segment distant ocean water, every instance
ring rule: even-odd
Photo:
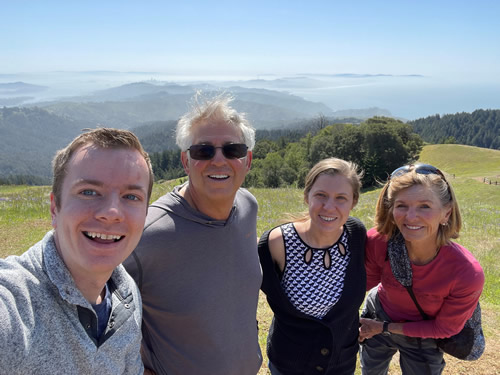
[[[472,112],[477,109],[500,109],[500,83],[456,82],[437,81],[426,78],[405,78],[391,77],[387,78],[368,80],[361,82],[316,89],[302,89],[294,90],[294,94],[301,96],[308,100],[322,102],[334,110],[367,108],[377,107],[389,110],[393,116],[411,120],[437,114],[453,114],[459,112]]]
[[[362,109],[374,107],[389,110],[392,116],[410,120],[437,114],[453,114],[459,112],[471,112],[477,109],[500,109],[500,81],[475,81],[471,79],[454,80],[421,76],[412,76],[328,75],[307,75],[280,77],[271,75],[257,76],[219,77],[203,76],[185,76],[162,74],[151,72],[63,72],[19,74],[4,74],[0,73],[0,83],[16,82],[20,81],[33,84],[44,85],[50,87],[44,92],[36,93],[34,101],[47,100],[69,96],[85,95],[94,91],[139,81],[184,83],[201,82],[222,82],[251,87],[254,83],[260,87],[285,91],[312,101],[324,103],[334,111],[350,109]]]

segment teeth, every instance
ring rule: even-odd
[[[219,179],[224,179],[230,177],[227,175],[211,175],[208,177],[212,178]]]
[[[332,217],[322,216],[320,215],[320,218],[326,221],[333,221],[337,218],[334,217]]]
[[[422,228],[419,226],[414,226],[406,225],[407,228],[411,230],[416,230]]]
[[[121,236],[117,235],[108,235],[100,233],[94,232],[86,232],[87,236],[94,238],[99,238],[105,240],[117,240],[121,239]]]

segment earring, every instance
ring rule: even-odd
[[[442,226],[446,226],[449,224],[446,222],[441,223]]]

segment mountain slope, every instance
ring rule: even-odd
[[[89,127],[89,124],[81,121],[76,121],[51,114],[41,108],[0,108],[0,176],[5,176],[17,174],[31,175],[47,177],[51,177],[51,161],[55,151],[63,147],[84,128]]]

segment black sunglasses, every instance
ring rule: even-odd
[[[203,144],[191,145],[188,150],[191,158],[198,160],[209,160],[213,158],[216,153],[216,149],[221,149],[223,154],[225,158],[230,159],[239,159],[245,157],[247,153],[248,148],[246,144],[241,143],[235,143],[231,144],[226,144],[222,146],[215,146],[208,144]]]
[[[415,164],[411,164],[400,167],[394,170],[390,175],[389,180],[394,178],[399,177],[414,170],[417,173],[426,175],[431,174],[435,174],[440,176],[444,180],[446,184],[451,198],[450,186],[443,173],[437,168],[429,164],[424,164],[419,163]]]

